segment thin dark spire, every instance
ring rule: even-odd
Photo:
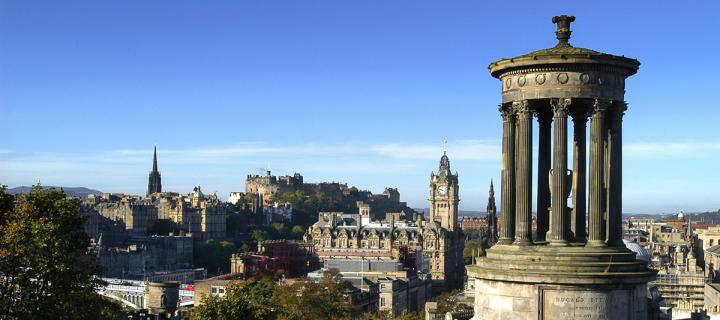
[[[153,167],[152,171],[154,172],[157,171],[157,157],[156,146],[154,146],[154,150],[153,163]]]
[[[488,203],[488,211],[490,208],[494,209],[495,207],[495,194],[494,187],[492,179],[491,178],[491,182],[489,190]]]
[[[157,159],[157,149],[155,145],[154,147],[153,162],[153,166],[152,170],[149,175],[148,190],[147,194],[148,196],[154,193],[162,192],[161,177],[159,170],[158,172]]]

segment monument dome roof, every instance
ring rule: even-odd
[[[651,256],[647,250],[647,249],[642,246],[636,242],[625,239],[623,239],[623,241],[626,247],[630,250],[636,253],[636,259],[642,261],[649,262],[651,258]]]
[[[511,71],[549,65],[603,65],[612,66],[620,69],[627,73],[627,76],[635,74],[640,64],[636,59],[608,54],[585,48],[574,47],[569,42],[571,33],[569,24],[575,20],[575,16],[554,16],[552,22],[557,24],[556,36],[559,42],[554,47],[538,50],[512,58],[506,58],[490,63],[489,68],[493,77],[498,77],[503,74]]]
[[[198,186],[193,189],[193,194],[191,195],[195,198],[200,199],[205,199],[205,195],[202,192],[199,186]]]

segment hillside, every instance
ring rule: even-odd
[[[43,189],[58,189],[62,188],[66,194],[73,197],[84,198],[89,194],[102,195],[102,192],[97,190],[91,189],[84,187],[71,187],[49,186],[42,186]],[[25,194],[31,191],[32,187],[26,186],[19,186],[7,190],[7,193],[12,194]]]

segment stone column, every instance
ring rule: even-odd
[[[551,165],[551,134],[552,112],[548,106],[540,106],[536,113],[538,119],[539,131],[538,160],[537,187],[537,205],[536,209],[537,219],[537,226],[536,241],[546,241],[546,234],[549,229],[549,212],[550,202],[549,173]]]
[[[567,124],[568,108],[571,102],[571,99],[550,99],[553,111],[554,131],[553,168],[550,174],[551,190],[551,219],[549,241],[551,245],[567,245],[568,242],[569,220],[567,216],[567,199],[569,190],[567,162]]]
[[[498,243],[501,244],[512,244],[515,238],[515,124],[516,118],[513,110],[511,106],[501,104],[499,109],[503,119],[502,161],[501,180],[501,220]]]
[[[574,242],[584,243],[586,240],[586,124],[588,116],[587,108],[585,104],[579,104],[572,113],[574,127],[573,150],[573,207],[571,219],[571,229],[574,235]]]
[[[627,108],[625,103],[621,101],[613,101],[608,112],[607,135],[608,143],[608,163],[607,212],[607,246],[619,246],[623,245],[622,238],[622,119],[624,112]]]
[[[531,228],[532,220],[531,210],[532,200],[532,120],[533,116],[528,100],[522,100],[513,102],[513,108],[517,116],[517,136],[516,169],[516,236],[514,244],[519,245],[532,245],[532,232]]]
[[[603,229],[604,208],[603,204],[604,196],[604,167],[605,157],[604,153],[605,145],[604,123],[605,117],[606,101],[595,99],[592,110],[591,121],[589,170],[590,171],[589,192],[589,234],[587,246],[605,246],[605,239]]]

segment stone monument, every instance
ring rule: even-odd
[[[158,318],[171,318],[176,310],[177,310],[179,298],[179,282],[167,281],[165,282],[149,282],[146,286],[145,297],[146,307],[152,315],[158,315]]]
[[[562,15],[551,19],[557,26],[556,35],[558,42],[554,47],[491,63],[489,67],[491,75],[502,82],[502,102],[499,109],[503,120],[501,214],[498,244],[489,249],[486,256],[467,268],[469,280],[475,282],[475,319],[647,319],[646,285],[656,274],[635,260],[635,254],[626,248],[622,239],[622,118],[627,106],[624,100],[625,79],[636,73],[640,64],[637,60],[570,46],[570,25],[576,17]],[[533,117],[538,121],[537,230],[534,236],[532,231],[533,153]],[[589,182],[586,178],[586,123],[590,119]],[[572,120],[572,146],[568,146],[568,115]],[[568,147],[572,149],[572,167],[568,168]],[[567,204],[571,194],[573,203]]]

